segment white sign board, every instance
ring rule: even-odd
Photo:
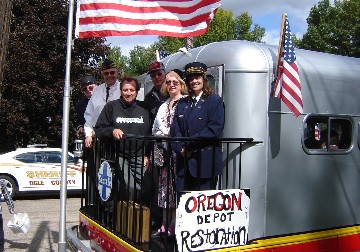
[[[229,247],[243,245],[247,244],[248,236],[249,215],[250,197],[246,194],[246,190],[235,189],[231,190],[223,190],[197,191],[186,193],[181,196],[176,213],[176,235],[178,246],[178,251],[199,251]]]

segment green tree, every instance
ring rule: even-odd
[[[155,49],[151,46],[147,48],[143,46],[135,46],[135,48],[129,52],[129,60],[128,64],[129,64],[128,70],[128,74],[134,76],[136,76],[144,73],[147,72],[148,66],[148,64],[156,59],[156,57],[155,53],[156,53]]]
[[[207,33],[203,35],[194,38],[193,41],[194,47],[199,47],[197,46],[205,45],[212,42],[231,40],[235,39],[235,23],[232,12],[221,9],[219,8],[211,22]]]
[[[13,5],[13,16],[11,26],[7,62],[5,66],[2,105],[0,113],[0,131],[1,137],[0,152],[33,143],[46,143],[50,146],[61,147],[61,138],[64,85],[66,58],[67,25],[68,17],[68,0],[63,0],[14,0]],[[71,74],[72,98],[71,107],[82,96],[79,81],[81,77],[87,74],[94,74],[98,72],[97,63],[104,58],[110,48],[104,44],[104,39],[80,39],[74,41],[74,46],[72,54]],[[73,136],[73,130],[74,115],[72,115],[70,125],[70,132]]]
[[[117,46],[112,48],[111,48],[109,53],[108,58],[112,60],[115,64],[119,70],[120,77],[118,78],[122,78],[124,75],[124,74],[128,72],[128,66],[127,64],[129,60],[127,56],[122,55],[121,47]]]
[[[344,1],[334,0],[334,6],[331,5],[329,0],[323,0],[312,8],[307,19],[308,25],[308,30],[304,35],[299,46],[302,48],[311,50],[331,53],[356,57],[360,57],[360,0],[350,0]]]
[[[263,42],[262,40],[265,35],[265,28],[257,24],[253,24],[253,22],[252,18],[249,14],[248,12],[244,12],[235,18],[234,23],[235,30],[234,39],[239,40],[244,40],[258,42]],[[250,28],[253,26],[253,29]]]
[[[158,40],[152,46],[153,48],[157,48],[154,50],[165,51],[170,53],[174,53],[177,52],[179,48],[184,47],[184,45],[185,43],[183,38],[179,38],[169,37],[160,36]]]

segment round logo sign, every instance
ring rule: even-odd
[[[108,162],[107,161],[103,161],[105,162],[101,163],[98,173],[98,189],[100,197],[102,201],[107,201],[109,198],[111,193],[112,187],[112,173],[111,168]]]

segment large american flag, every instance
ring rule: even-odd
[[[301,88],[298,68],[292,38],[290,26],[286,16],[284,27],[283,36],[281,45],[281,51],[279,56],[281,59],[277,71],[277,77],[274,92],[274,96],[281,99],[292,112],[295,116],[299,116],[303,111],[303,106]]]
[[[207,32],[209,24],[220,4],[220,0],[170,0],[166,1],[162,0],[155,1],[137,0],[78,0],[77,5],[75,36],[80,38],[114,36],[143,35],[152,35],[178,37],[182,38],[187,37],[199,36]]]

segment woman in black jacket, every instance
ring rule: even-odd
[[[143,145],[137,144],[133,141],[126,140],[126,134],[137,135],[147,135],[151,133],[151,122],[148,110],[145,107],[141,101],[137,101],[136,99],[139,89],[139,85],[137,79],[130,77],[126,77],[120,82],[121,96],[118,100],[112,101],[107,103],[100,114],[95,127],[96,136],[101,140],[105,140],[112,139],[120,141],[119,146],[120,163],[121,173],[124,176],[126,187],[129,191],[130,200],[133,196],[137,196],[141,186],[141,182],[143,166]]]

